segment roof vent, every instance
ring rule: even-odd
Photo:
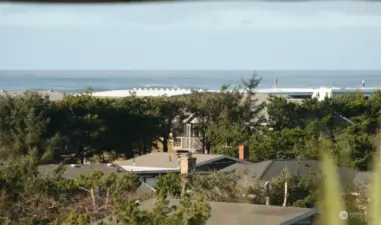
[[[76,164],[71,164],[70,166],[73,168],[79,168],[80,166]]]

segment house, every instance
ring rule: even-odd
[[[262,162],[247,164],[239,164],[235,163],[221,170],[223,172],[234,172],[240,175],[245,175],[255,180],[268,181],[276,177],[280,176],[285,168],[290,174],[294,175],[298,174],[302,176],[312,173],[317,173],[320,169],[321,162],[314,160],[301,160],[293,159],[281,160],[267,160]],[[340,179],[342,184],[347,184],[352,183],[356,175],[357,171],[353,169],[349,168],[337,168]]]
[[[125,170],[140,173],[158,173],[179,172],[179,166],[180,158],[182,154],[188,154],[188,152],[182,152],[178,151],[176,152],[154,152],[143,155],[127,160],[115,161],[114,163]],[[250,162],[243,158],[236,158],[228,156],[216,154],[191,154],[196,160],[196,171],[205,171],[219,170],[229,166],[236,163],[242,163],[246,164]]]
[[[175,123],[179,123],[178,125],[184,127],[182,127],[180,135],[176,135],[173,139],[172,144],[172,148],[174,151],[181,150],[187,150],[193,153],[197,152],[198,151],[202,151],[203,148],[202,137],[200,130],[201,125],[200,122],[201,122],[199,118],[197,118],[194,114],[190,114],[187,118],[183,120],[182,120],[180,124],[179,118],[177,118],[172,122]]]
[[[173,136],[172,147],[174,151],[179,150],[187,150],[194,153],[197,152],[205,152],[205,148],[202,142],[203,138],[200,130],[202,127],[202,120],[193,114],[189,114],[187,118],[183,120],[178,119],[180,118],[175,118],[172,123],[182,127],[180,134]],[[255,94],[255,98],[257,101],[256,105],[259,105],[263,103],[267,102],[269,94]],[[268,121],[268,116],[266,107],[258,113],[258,118],[263,118]],[[253,122],[257,122],[257,119],[253,119],[252,123]],[[260,122],[261,125],[266,125],[266,123]]]
[[[312,225],[317,223],[317,210],[315,209],[291,207],[286,207],[270,206],[240,203],[216,202],[207,202],[211,207],[211,216],[206,224],[209,225],[222,225],[227,224],[252,225],[256,224],[273,225]],[[152,210],[157,199],[150,199],[140,203],[140,207],[145,210]],[[180,204],[178,199],[171,199],[169,204],[171,208]],[[103,222],[110,225],[117,224],[115,220],[104,219]]]
[[[146,182],[152,185],[155,183],[155,177],[161,174],[172,173],[180,173],[180,157],[184,154],[189,154],[189,152],[183,152],[179,151],[175,153],[171,152],[154,152],[136,157],[132,159],[119,161],[115,161],[114,164],[115,164],[127,171],[130,171],[138,174],[144,178]],[[195,170],[201,172],[208,172],[216,170],[220,170],[229,166],[236,163],[250,164],[251,162],[247,161],[247,158],[244,157],[249,155],[241,153],[240,158],[236,158],[228,156],[215,154],[191,154],[194,159],[195,157]],[[245,150],[248,152],[248,149]]]
[[[110,174],[114,173],[121,176],[122,176],[129,172],[120,167],[116,165],[108,163],[110,164],[81,164],[63,165],[64,169],[65,169],[62,174],[62,177],[68,179],[74,179],[82,175],[89,175],[97,171],[99,171],[106,175],[106,174]],[[152,195],[156,190],[150,185],[143,181],[140,187],[138,187],[136,191],[132,193],[129,193],[129,198],[134,199],[144,199]],[[53,175],[55,170],[61,165],[53,164],[48,165],[42,165],[38,166],[38,170],[41,176],[46,176]]]
[[[200,132],[201,123],[202,121],[193,114],[191,114],[184,120],[180,126],[183,126],[182,132],[174,137],[173,136],[172,148],[175,150],[183,150],[185,149],[193,152],[206,150],[202,143],[202,136]],[[259,105],[263,103],[269,103],[268,98],[270,94],[286,97],[285,100],[287,102],[292,102],[298,104],[302,104],[306,96],[301,95],[299,96],[300,93],[295,96],[291,96],[287,94],[263,93],[256,93],[254,98],[257,100],[256,105]],[[259,125],[266,126],[270,125],[269,129],[272,130],[273,129],[271,126],[272,122],[270,117],[267,111],[267,107],[265,107],[258,113],[257,118],[253,119],[250,123],[258,123]],[[352,125],[356,123],[345,116],[334,111],[335,119],[335,123],[339,126],[343,126]],[[326,136],[330,132],[322,130],[321,136]],[[181,122],[175,119],[173,122],[175,124]],[[306,118],[309,120],[311,119],[316,120],[315,116],[310,118]],[[253,126],[252,129],[256,130]],[[262,118],[259,120],[257,119]]]

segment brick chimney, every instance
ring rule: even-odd
[[[241,160],[249,160],[249,150],[248,146],[239,146],[239,155],[238,153],[239,157],[237,157]]]
[[[195,169],[196,162],[196,158],[194,156],[193,158],[191,154],[182,154],[180,160],[180,170],[181,174],[187,174]]]
[[[185,192],[186,194],[186,189],[188,185],[188,175],[191,171],[195,170],[196,162],[196,158],[191,156],[193,155],[190,153],[186,153],[184,154],[180,154],[180,164],[181,182],[181,196],[183,196]]]

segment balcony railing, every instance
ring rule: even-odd
[[[174,150],[181,149],[196,151],[197,150],[202,149],[202,141],[200,137],[190,137],[192,138],[186,137],[175,137],[173,141],[173,146]]]

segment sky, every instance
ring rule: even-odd
[[[197,2],[99,5],[51,5],[0,3],[0,70],[213,70],[268,70],[381,70],[381,2],[336,1],[326,2],[319,2],[279,3],[241,2]]]

